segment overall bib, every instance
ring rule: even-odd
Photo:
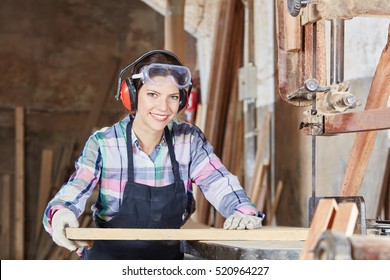
[[[183,221],[182,217],[185,212],[187,201],[187,197],[183,181],[180,179],[179,168],[179,164],[176,160],[171,136],[167,126],[164,131],[172,166],[174,177],[174,183],[166,186],[156,187],[135,183],[134,178],[133,150],[131,133],[132,123],[132,119],[126,127],[128,162],[128,181],[125,187],[122,203],[116,216],[107,222],[95,216],[96,227],[106,228],[179,228],[183,225]],[[180,241],[159,241],[129,240],[96,240],[90,250],[84,250],[84,259],[108,260],[155,259],[183,259],[184,255],[180,250]]]

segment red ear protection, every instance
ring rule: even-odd
[[[179,105],[178,112],[180,111],[188,105],[188,95],[186,90],[182,89],[181,91],[180,89],[180,101]]]
[[[136,94],[136,90],[131,80],[132,79],[127,78],[121,83],[120,92],[120,98],[125,108],[127,108],[129,111],[136,110],[137,104]]]
[[[188,105],[189,100],[189,96],[191,92],[192,88],[192,84],[191,82],[187,90],[184,89],[180,90],[180,101],[178,111],[179,112],[183,109],[187,107]]]

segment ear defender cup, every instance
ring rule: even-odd
[[[192,82],[191,82],[188,88],[188,91],[184,89],[182,89],[178,92],[180,92],[180,101],[178,111],[179,112],[183,109],[187,107],[188,105],[189,99],[190,93],[191,95],[192,86]]]
[[[180,101],[178,111],[179,112],[183,109],[188,105],[188,94],[186,90],[185,89],[181,89],[180,92]]]
[[[132,82],[129,78],[126,78],[122,83],[120,90],[120,98],[125,108],[127,108],[129,111],[136,110],[137,107],[136,90]]]

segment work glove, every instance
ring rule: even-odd
[[[58,245],[66,248],[71,251],[77,250],[77,247],[89,247],[88,243],[84,241],[72,241],[67,238],[65,232],[66,227],[79,228],[79,223],[77,219],[75,214],[70,210],[66,208],[62,208],[56,212],[52,218],[52,237],[54,242]]]
[[[263,218],[255,216],[242,214],[243,213],[236,213],[230,216],[225,220],[223,228],[228,230],[232,230],[239,229],[237,230],[250,229],[254,229],[261,228],[262,226],[262,222]]]

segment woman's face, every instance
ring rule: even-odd
[[[145,83],[138,92],[138,98],[136,118],[139,118],[140,124],[144,127],[156,131],[162,131],[169,122],[177,115],[179,106],[180,99],[179,88],[171,82],[167,82],[160,86],[157,86],[150,83]],[[166,79],[166,77],[155,77],[152,79]]]

